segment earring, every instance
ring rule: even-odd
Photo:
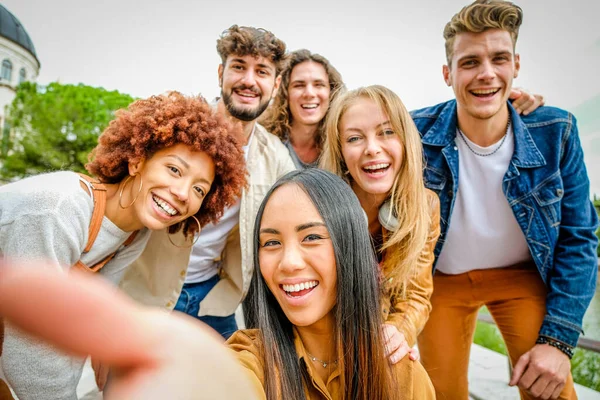
[[[132,177],[130,174],[121,184],[122,185],[119,192],[119,203],[118,203],[121,208],[124,209],[128,208],[134,204],[142,190],[143,182],[141,174],[140,174],[136,172],[133,176],[135,176],[134,177],[138,175],[140,176],[140,183],[137,194],[133,200],[129,205],[125,206],[122,205],[122,197],[124,189],[127,183]],[[135,177],[134,179],[135,182]]]
[[[198,230],[196,239],[188,246],[181,246],[174,243],[171,238],[171,233],[170,235],[167,231],[167,234],[168,239],[172,245],[178,248],[189,248],[193,247],[196,242],[198,241],[200,232],[201,232],[201,226],[199,220],[193,215],[190,217],[193,218],[198,226]]]

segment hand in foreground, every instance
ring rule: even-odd
[[[513,100],[512,104],[518,114],[527,115],[534,111],[545,104],[545,100],[542,95],[529,93],[529,92],[522,88],[512,88],[509,98]]]
[[[100,392],[103,391],[107,381],[110,368],[105,364],[101,362],[94,358],[92,358],[91,363],[92,368],[94,372],[96,384]]]
[[[172,315],[162,311],[142,308],[100,279],[76,273],[65,275],[46,269],[34,270],[0,265],[0,314],[17,327],[49,342],[61,349],[79,356],[91,355],[97,361],[111,367],[111,383],[105,393],[105,399],[201,399],[252,398],[253,389],[240,366],[215,334],[201,323],[183,315]]]
[[[567,380],[570,369],[570,361],[568,357],[558,349],[546,344],[536,344],[532,349],[520,357],[513,370],[513,374],[509,384],[510,386],[518,385],[521,389],[525,390],[535,397],[543,399],[557,399]]]
[[[389,357],[390,363],[395,364],[408,354],[410,359],[414,361],[419,359],[419,354],[417,350],[410,347],[407,342],[403,333],[402,333],[393,325],[383,323],[383,331],[385,339],[385,356]]]

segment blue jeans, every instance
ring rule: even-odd
[[[198,317],[200,303],[214,286],[216,285],[220,278],[216,275],[208,280],[203,282],[184,284],[182,291],[174,310],[183,312],[202,321],[214,329],[226,339],[227,339],[238,329],[234,314],[225,317],[209,316]]]

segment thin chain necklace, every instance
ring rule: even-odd
[[[328,365],[332,364],[336,365],[338,364],[338,360],[337,359],[333,361],[324,361],[320,359],[319,359],[312,355],[307,351],[307,353],[310,358],[313,362],[317,362],[323,366],[325,369]]]
[[[490,156],[494,154],[501,148],[505,141],[511,124],[511,121],[509,117],[507,124],[505,134],[502,138],[498,146],[491,153],[483,154],[485,153],[480,153],[476,151],[470,146],[465,137],[463,132],[457,127],[457,129],[461,138],[469,150],[474,154],[481,157],[485,157]]]

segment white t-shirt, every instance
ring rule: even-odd
[[[210,223],[204,226],[197,241],[193,246],[187,271],[185,284],[203,282],[215,276],[218,272],[218,261],[225,247],[227,238],[232,229],[237,225],[239,219],[240,203],[240,198],[234,205],[224,211],[223,215],[219,221],[215,224]],[[247,162],[247,152],[253,137],[253,131],[246,145],[242,147]]]
[[[454,206],[443,248],[437,263],[437,270],[447,274],[458,274],[477,269],[484,269],[504,267],[531,259],[526,239],[502,190],[502,182],[514,152],[514,134],[511,126],[508,130],[504,142],[499,149],[500,141],[488,147],[481,147],[472,142],[458,131],[455,141],[459,156],[459,182]],[[474,152],[488,155],[484,156],[474,154]]]

